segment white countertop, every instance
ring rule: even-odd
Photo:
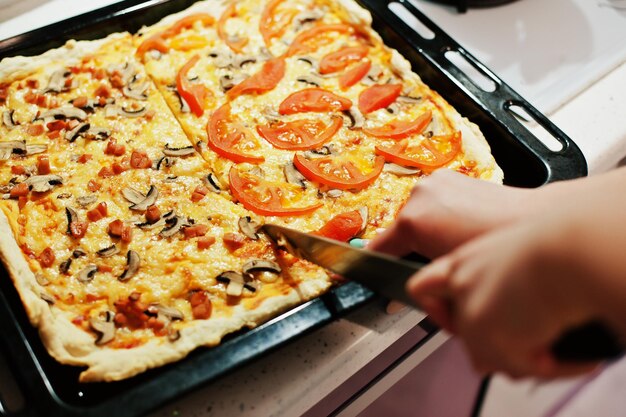
[[[199,416],[247,416],[296,415],[302,414],[339,387],[350,389],[349,385],[360,384],[350,378],[360,370],[368,370],[404,335],[420,339],[415,327],[423,316],[415,312],[406,310],[393,316],[386,315],[381,306],[370,306],[324,327],[233,373],[186,396],[154,413],[154,416],[190,415]],[[580,146],[587,159],[591,173],[610,169],[626,156],[626,64],[623,57],[604,64],[603,70],[593,69],[595,76],[568,92],[567,102],[535,100],[540,108]],[[487,63],[496,74],[506,74],[503,78],[516,89],[523,90],[523,78],[517,79],[512,67],[529,68],[534,62],[521,62],[524,58],[509,50],[507,57],[489,56],[490,38],[476,35],[487,32],[482,26],[487,22],[493,22],[493,13],[504,13],[505,7],[491,10],[473,10],[466,16],[455,15],[450,9],[426,3],[422,0],[413,1],[468,49]],[[117,0],[24,0],[8,7],[0,7],[0,39],[103,5],[113,3]],[[540,17],[544,11],[545,0],[523,0],[515,7],[527,6]],[[590,0],[551,0],[551,5],[560,4],[571,12],[571,5]],[[539,18],[533,21],[534,25],[549,25],[550,30],[558,32],[561,28]],[[430,351],[443,341],[439,337],[421,350]],[[547,64],[554,70],[559,64],[558,59]],[[616,19],[626,17],[622,12],[617,12]],[[551,81],[543,81],[549,85],[558,85]],[[499,22],[499,28],[506,27],[505,23]],[[559,14],[557,7],[549,10]]]

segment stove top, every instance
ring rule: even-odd
[[[414,5],[540,110],[549,114],[626,60],[626,0],[522,0],[491,8],[473,8],[460,15],[454,6],[438,4],[431,0],[409,0]]]

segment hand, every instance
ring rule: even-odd
[[[463,243],[489,230],[513,222],[531,211],[529,206],[535,204],[531,190],[506,187],[470,178],[450,170],[438,170],[415,186],[408,201],[399,214],[396,222],[368,245],[368,249],[384,252],[399,256],[414,252],[432,258],[448,252]]]

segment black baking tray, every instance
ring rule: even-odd
[[[0,409],[0,415],[19,416],[41,415],[54,416],[130,416],[141,415],[217,378],[252,360],[340,317],[349,311],[375,300],[374,294],[355,283],[347,283],[272,320],[257,328],[229,335],[218,347],[198,349],[182,360],[120,382],[82,384],[77,382],[80,368],[59,364],[48,355],[36,331],[29,323],[18,295],[5,271],[0,268],[0,325],[2,329],[0,344],[25,398],[25,407],[15,413]],[[388,45],[396,49],[409,60],[420,77],[474,123],[478,124],[488,140],[497,161],[504,171],[506,184],[524,187],[537,187],[550,182],[587,175],[587,165],[579,148],[563,132],[407,1],[398,1],[435,34],[433,39],[422,38],[388,8],[389,2],[377,0],[357,0],[373,14],[374,27]],[[141,26],[153,24],[166,15],[182,10],[195,2],[190,0],[159,0],[145,1],[127,0],[110,6],[5,40],[0,42],[0,58],[18,55],[36,55],[63,44],[70,39],[96,39],[118,31],[136,32]],[[521,124],[518,116],[509,110],[512,105],[521,107],[563,146],[559,151],[551,151]],[[487,92],[475,85],[465,73],[449,61],[444,54],[449,51],[457,51],[475,68],[495,83],[495,91]]]

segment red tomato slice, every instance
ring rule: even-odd
[[[279,113],[283,115],[293,114],[301,112],[323,112],[348,110],[352,106],[352,102],[348,99],[337,95],[329,91],[319,88],[309,88],[290,94],[279,106]]]
[[[371,61],[367,60],[357,65],[340,76],[338,82],[341,89],[345,90],[357,83],[367,75],[371,68]]]
[[[319,74],[327,74],[340,71],[344,69],[352,63],[357,62],[367,56],[369,49],[364,46],[357,46],[353,47],[345,47],[324,56],[319,63]]]
[[[349,34],[354,33],[354,29],[352,26],[345,24],[319,24],[299,33],[294,39],[286,53],[287,57],[308,52],[322,45],[329,43],[331,39],[328,35],[334,32]]]
[[[259,163],[264,161],[264,157],[251,154],[245,151],[254,150],[259,150],[259,145],[250,130],[246,128],[238,122],[233,120],[230,111],[230,104],[226,103],[216,110],[211,117],[207,126],[208,136],[208,146],[219,155],[238,163],[248,162],[253,163]]]
[[[247,44],[249,40],[247,37],[243,38],[237,38],[235,39],[226,32],[225,27],[227,20],[238,16],[236,8],[236,3],[231,3],[221,15],[218,21],[217,29],[218,35],[234,52],[239,53],[243,52],[243,47]]]
[[[362,128],[363,132],[374,137],[396,139],[402,139],[412,135],[420,134],[428,125],[432,119],[432,111],[427,111],[411,121],[407,120],[394,120],[380,127],[368,128]]]
[[[204,85],[190,83],[187,77],[189,70],[197,63],[200,58],[200,56],[196,54],[180,69],[176,77],[177,90],[180,95],[187,103],[194,114],[198,117],[202,116],[204,112],[204,106],[205,100],[212,94]]]
[[[285,61],[281,58],[276,58],[265,62],[261,70],[235,86],[227,92],[228,99],[232,100],[241,95],[252,94],[262,94],[275,88],[283,77],[285,73]]]
[[[362,91],[359,97],[359,109],[364,115],[379,109],[385,108],[394,102],[401,93],[402,91],[402,84],[384,84],[382,85],[374,85]]]
[[[339,157],[329,156],[312,159],[308,159],[300,154],[295,154],[294,159],[294,165],[307,179],[321,183],[333,188],[348,190],[357,190],[365,188],[375,181],[382,171],[384,164],[384,158],[380,156],[375,157],[373,168],[366,174],[360,171],[351,160],[344,157]]]
[[[216,20],[211,15],[204,13],[197,13],[185,17],[177,21],[169,28],[164,31],[151,36],[142,42],[137,49],[136,54],[141,57],[149,50],[155,49],[163,53],[169,52],[169,47],[165,42],[165,40],[178,34],[185,29],[191,28],[196,21],[201,21],[206,26],[212,25]]]
[[[343,118],[335,117],[327,127],[321,120],[304,119],[287,122],[270,123],[263,126],[257,126],[257,130],[260,135],[278,149],[297,150],[303,150],[314,149],[319,147],[333,137],[343,124]]]
[[[287,9],[280,13],[277,12],[278,5],[285,0],[271,0],[266,5],[262,13],[259,25],[259,30],[265,42],[266,46],[270,46],[272,38],[282,36],[295,16],[299,11],[296,9]]]
[[[233,165],[229,172],[230,189],[234,198],[238,201],[246,208],[260,215],[281,216],[288,216],[309,214],[323,205],[320,203],[303,207],[292,207],[288,206],[290,194],[297,197],[301,192],[301,187],[290,184],[282,183],[279,184],[270,182],[249,173],[240,173]]]
[[[376,146],[376,152],[384,157],[387,162],[392,162],[401,165],[418,168],[426,172],[430,172],[437,168],[441,167],[453,160],[461,150],[462,135],[460,131],[451,134],[439,136],[434,136],[424,140],[418,145],[414,147],[409,146],[408,139],[404,139],[388,147]]]
[[[340,214],[334,217],[330,220],[321,228],[316,232],[313,233],[319,235],[332,239],[345,242],[358,235],[362,228],[363,224],[363,219],[358,210]]]

